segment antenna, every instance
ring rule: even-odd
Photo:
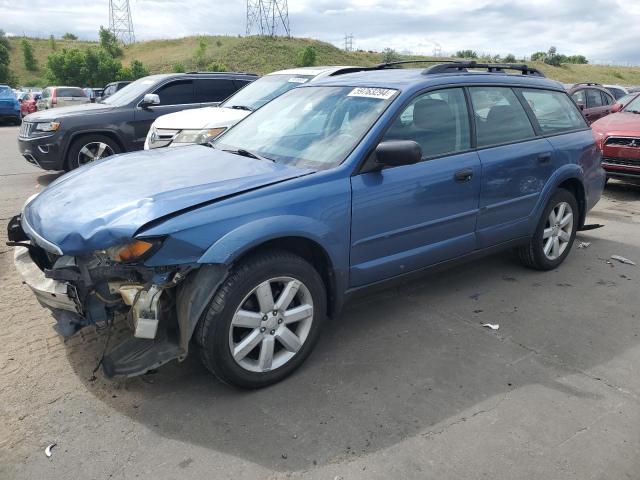
[[[255,29],[258,35],[263,35],[272,37],[276,36],[279,30],[282,30],[284,35],[290,37],[290,31],[288,9],[288,0],[247,0],[246,29],[246,35],[250,35]]]
[[[109,0],[109,29],[119,41],[126,45],[136,42],[131,14],[129,0]]]

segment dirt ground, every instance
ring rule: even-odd
[[[316,351],[297,373],[278,385],[256,392],[239,391],[217,383],[194,358],[164,366],[154,374],[127,380],[110,380],[92,373],[103,347],[104,332],[85,331],[64,343],[51,328],[53,320],[16,276],[4,226],[0,231],[0,479],[216,478],[225,479],[287,478],[350,479],[354,478],[639,479],[640,471],[640,188],[613,181],[587,222],[605,224],[605,228],[579,233],[577,242],[591,242],[589,248],[574,248],[566,262],[556,271],[542,273],[524,269],[504,253],[352,301],[340,317],[330,322]],[[26,164],[17,152],[15,127],[0,127],[0,223],[17,213],[28,196],[57,177]],[[614,253],[636,261],[638,266],[625,265],[609,259]],[[57,444],[50,459],[43,452],[49,443]],[[486,322],[501,325],[497,332],[481,327]]]

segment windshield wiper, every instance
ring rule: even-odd
[[[623,111],[636,114],[640,114],[640,111],[636,110],[625,110]]]
[[[233,105],[229,108],[235,109],[249,111],[253,111],[250,107],[243,105]]]
[[[275,163],[275,160],[274,160],[270,158],[259,155],[255,153],[242,148],[239,148],[235,150],[229,149],[224,149],[223,151],[234,154],[250,158],[254,158],[254,159],[270,161]]]

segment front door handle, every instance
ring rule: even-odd
[[[552,154],[547,152],[547,153],[540,154],[538,157],[538,161],[541,163],[547,163],[551,160],[552,156]]]
[[[470,181],[473,175],[473,170],[471,169],[462,169],[464,170],[457,171],[454,175],[454,177],[455,181],[461,183]]]

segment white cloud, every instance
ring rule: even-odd
[[[292,35],[316,38],[340,45],[345,33],[354,33],[354,47],[378,50],[389,47],[402,51],[429,54],[437,44],[446,53],[469,48],[481,52],[497,54],[513,53],[522,56],[555,45],[559,52],[567,54],[585,54],[590,60],[640,64],[640,30],[633,27],[640,22],[640,7],[623,0],[593,0],[589,2],[578,0],[539,0],[535,2],[520,0],[446,0],[298,0],[289,2]],[[245,34],[245,1],[234,0],[221,4],[205,0],[130,0],[137,39],[179,37],[196,34]],[[0,0],[0,28],[11,33],[46,37],[52,33],[58,35],[70,30],[84,38],[96,38],[98,26],[108,24],[108,2],[90,3],[85,0],[63,0],[53,3],[48,0],[30,0],[28,7],[16,6],[7,0]]]

